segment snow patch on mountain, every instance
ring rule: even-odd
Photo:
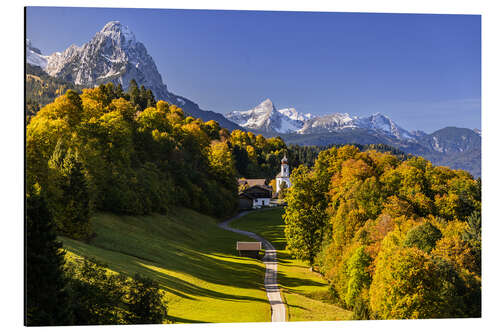
[[[304,121],[310,118],[311,114],[301,114],[294,108],[286,108],[277,110],[272,101],[268,98],[252,109],[244,111],[232,111],[226,114],[226,118],[236,123],[241,126],[249,129],[268,132],[287,133],[293,133],[299,130],[303,125]]]
[[[43,69],[47,68],[48,57],[41,54],[41,51],[37,48],[33,46],[31,40],[27,39],[26,42],[26,59],[29,64],[40,67]]]
[[[355,118],[354,122],[358,127],[367,129],[371,129],[377,131],[381,131],[389,134],[399,139],[414,140],[415,136],[395,123],[395,122],[386,116],[379,113],[378,113],[365,117]]]
[[[118,40],[125,45],[129,45],[136,43],[136,39],[134,34],[127,26],[123,25],[118,21],[109,22],[101,29],[100,34],[107,36],[114,40]]]
[[[151,89],[157,99],[169,100],[171,96],[159,73],[153,60],[142,43],[137,41],[135,36],[129,28],[118,21],[110,21],[89,41],[81,46],[72,45],[62,52],[56,52],[49,56],[39,55],[31,48],[27,58],[28,63],[39,66],[52,76],[66,79],[78,85],[89,87],[93,87],[103,83],[110,82],[121,85],[126,90],[131,80],[135,79],[139,86],[144,85],[147,89]]]
[[[288,118],[293,119],[291,120],[305,121],[309,119],[311,119],[312,115],[310,113],[304,114],[299,113],[295,108],[284,108],[277,111]]]
[[[305,122],[303,126],[297,133],[304,134],[308,133],[329,132],[336,131],[348,128],[355,128],[354,120],[349,114],[345,113],[333,113],[335,114],[326,115],[315,117]]]
[[[406,140],[415,141],[417,137],[426,134],[418,132],[412,133],[402,128],[389,118],[379,113],[364,117],[352,116],[346,113],[336,113],[313,117],[310,113],[306,114],[302,114],[292,107],[285,108],[277,110],[272,101],[268,98],[253,109],[245,111],[233,111],[226,114],[226,118],[247,129],[275,133],[294,133],[301,134],[324,133],[341,131],[347,129],[359,128],[378,132],[402,140]]]

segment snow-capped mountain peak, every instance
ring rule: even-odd
[[[351,128],[355,127],[353,119],[349,114],[345,113],[335,113],[327,115],[313,117],[304,123],[303,127],[299,130],[297,132],[301,134],[311,133],[330,132],[339,130],[347,128]]]
[[[245,128],[256,131],[275,133],[289,133],[306,134],[335,132],[355,128],[364,129],[386,134],[398,139],[411,140],[415,140],[419,134],[411,133],[398,125],[388,117],[379,112],[372,115],[363,117],[353,116],[346,113],[335,113],[319,116],[312,116],[310,113],[306,114],[302,114],[292,107],[277,109],[271,100],[268,98],[252,109],[245,111],[233,111],[226,114],[226,118]]]
[[[27,40],[26,47],[27,63],[40,67],[51,76],[63,79],[84,87],[93,87],[110,82],[122,85],[123,89],[127,90],[131,80],[135,80],[137,84],[151,90],[157,100],[163,100],[181,106],[185,113],[197,118],[201,118],[205,121],[216,120],[222,126],[229,129],[241,128],[234,123],[229,121],[220,114],[212,111],[203,110],[194,102],[186,98],[175,94],[169,91],[160,74],[153,59],[148,53],[145,47],[128,27],[118,21],[110,21],[101,30],[97,32],[91,40],[81,46],[73,45],[61,52],[56,52],[49,56],[44,55],[32,45],[31,41]]]
[[[126,90],[131,80],[135,79],[138,85],[143,85],[148,89],[152,90],[156,98],[167,100],[171,97],[153,60],[142,43],[136,40],[134,33],[126,26],[117,21],[111,21],[98,31],[90,41],[80,46],[72,45],[62,52],[57,52],[49,56],[45,56],[36,53],[36,49],[31,46],[31,42],[27,43],[27,62],[35,66],[39,66],[52,76],[67,79],[78,85],[93,87],[102,83],[111,82],[121,85]]]
[[[362,128],[371,129],[377,131],[381,131],[390,134],[395,137],[399,139],[414,139],[415,135],[404,129],[395,123],[393,120],[379,112],[374,114],[366,117],[356,117],[354,122],[358,127]]]
[[[228,119],[235,122],[241,126],[253,129],[259,129],[272,130],[269,128],[271,116],[277,112],[272,101],[268,98],[262,102],[254,108],[246,111],[235,111],[229,112],[226,116]]]
[[[255,108],[253,110],[258,113],[259,112],[263,112],[269,114],[276,110],[272,101],[268,98],[267,98],[262,102]]]
[[[302,114],[298,112],[295,108],[291,107],[292,108],[286,108],[278,110],[278,112],[287,117],[293,120],[304,121],[305,121],[311,118],[312,116],[310,113]]]
[[[126,45],[136,43],[136,39],[134,34],[127,26],[123,25],[118,21],[111,21],[106,24],[101,30],[98,34],[101,34],[108,37],[118,41],[122,42]]]
[[[243,127],[254,130],[266,132],[287,133],[293,133],[300,129],[303,125],[304,121],[310,118],[311,114],[301,114],[294,108],[286,108],[277,110],[273,102],[268,98],[254,108],[246,111],[232,111],[226,114],[226,118],[234,122]]]

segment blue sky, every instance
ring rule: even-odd
[[[477,15],[441,15],[283,12],[175,10],[29,7],[27,11],[27,37],[45,54],[63,50],[72,44],[80,45],[86,42],[109,21],[118,20],[130,28],[152,56],[169,90],[197,102],[204,109],[224,113],[234,110],[247,110],[269,97],[278,108],[295,107],[300,112],[316,114],[343,112],[361,116],[380,112],[390,117],[406,129],[430,132],[446,126],[481,128],[481,18]]]

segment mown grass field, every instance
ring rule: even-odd
[[[328,283],[318,274],[311,271],[307,264],[299,260],[294,259],[290,256],[289,252],[285,250],[286,244],[284,233],[284,222],[282,219],[283,209],[278,208],[259,211],[245,216],[231,223],[231,226],[243,230],[251,231],[262,236],[271,242],[277,250],[278,260],[278,282],[283,291],[283,295],[287,304],[288,318],[289,321],[323,321],[346,320],[351,318],[352,312],[341,308],[331,303],[329,296]]]
[[[156,280],[167,293],[169,319],[179,323],[214,322],[255,322],[270,321],[270,306],[267,299],[263,283],[265,271],[264,265],[258,260],[238,257],[235,248],[236,241],[249,239],[217,227],[216,220],[184,208],[177,208],[167,216],[160,215],[144,216],[119,216],[111,214],[98,214],[92,218],[92,226],[97,235],[89,244],[61,237],[69,261],[82,256],[92,257],[108,265],[112,271],[124,273],[131,276],[138,273]]]

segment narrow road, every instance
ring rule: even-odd
[[[258,235],[254,233],[233,228],[229,226],[229,223],[251,212],[249,211],[245,211],[228,220],[220,223],[219,227],[223,229],[250,237],[262,243],[265,250],[265,255],[262,261],[265,263],[266,269],[264,283],[266,291],[271,307],[271,316],[272,322],[282,322],[286,321],[285,316],[286,312],[284,303],[283,303],[277,282],[277,261],[276,250],[270,242]]]

